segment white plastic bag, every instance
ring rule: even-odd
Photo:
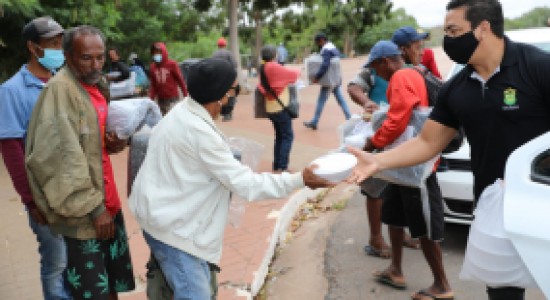
[[[241,222],[242,224],[242,219],[245,213],[246,209],[247,201],[233,195],[230,201],[230,203],[227,222],[231,225],[236,228],[240,227]]]
[[[325,74],[320,78],[318,84],[326,87],[333,88],[341,84],[342,80],[341,76],[341,72],[340,59],[336,57],[331,58],[329,67]],[[323,61],[323,57],[319,54],[311,54],[305,61],[306,69],[309,81],[312,82],[315,76],[319,70],[321,66]]]
[[[499,178],[496,182],[486,188],[481,195],[474,213],[475,218],[471,225],[464,261],[460,275],[460,279],[464,280],[480,282],[492,287],[502,287],[506,286],[523,287],[537,287],[535,282],[513,245],[505,233],[503,219],[503,183]]]
[[[131,98],[114,101],[110,101],[109,106],[108,117],[106,127],[106,132],[115,132],[120,139],[127,139],[137,131],[145,124],[149,125],[151,128],[159,122],[162,117],[160,110],[157,104],[148,98]]]
[[[252,170],[256,170],[259,163],[262,157],[265,146],[254,141],[243,137],[230,137],[226,140],[235,156],[239,157],[239,160],[245,165],[249,166]]]
[[[414,166],[402,168],[388,169],[374,174],[373,177],[387,181],[395,184],[413,187],[423,187],[426,178],[432,173],[434,164],[440,156],[436,156],[428,161]],[[414,110],[409,121],[409,124],[403,133],[391,144],[385,147],[384,150],[388,150],[394,148],[418,135],[420,132],[432,109],[427,107],[423,107]],[[390,106],[385,106],[374,112],[371,120],[372,126],[375,131],[381,127],[386,117],[389,107]]]

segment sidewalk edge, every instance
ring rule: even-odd
[[[301,189],[293,194],[288,200],[281,210],[274,227],[273,232],[270,238],[268,248],[258,269],[254,274],[254,278],[251,284],[250,293],[252,297],[257,295],[264,283],[268,272],[270,264],[274,255],[277,244],[286,239],[287,231],[290,224],[296,212],[300,206],[302,204],[309,198],[314,197],[325,189],[320,189],[312,190],[306,187]]]

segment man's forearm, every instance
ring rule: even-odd
[[[424,126],[420,135],[406,142],[394,149],[380,153],[375,155],[379,170],[391,169],[416,165],[427,161],[440,153],[456,134],[456,130],[452,128],[444,126],[434,121],[428,120]]]
[[[360,87],[355,84],[353,84],[348,86],[347,91],[353,102],[362,107],[369,101],[369,99],[365,94]]]
[[[7,170],[12,180],[13,185],[17,192],[21,197],[22,201],[29,209],[35,207],[32,197],[32,195],[27,176],[25,166],[24,144],[22,139],[7,139],[3,140],[0,140],[0,144],[3,158]]]

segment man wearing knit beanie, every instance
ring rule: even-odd
[[[143,229],[144,236],[161,268],[174,295],[174,299],[211,299],[212,291],[210,285],[211,275],[209,268],[215,269],[220,260],[224,228],[227,221],[231,192],[251,201],[268,198],[284,198],[298,188],[306,186],[314,188],[334,185],[314,175],[311,166],[301,172],[276,174],[268,173],[257,174],[236,160],[222,133],[213,121],[220,115],[222,106],[228,102],[230,97],[235,95],[237,86],[236,73],[228,61],[213,58],[209,58],[192,65],[189,71],[188,82],[189,97],[175,106],[152,131],[147,155],[135,180],[129,200],[130,209]]]

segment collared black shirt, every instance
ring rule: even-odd
[[[471,161],[474,178],[474,192],[476,201],[484,188],[493,183],[498,178],[503,178],[506,161],[512,151],[536,137],[550,130],[550,54],[532,46],[513,42],[505,36],[505,53],[499,69],[484,83],[472,76],[475,70],[471,66],[467,66],[441,88],[438,101],[429,118],[448,127],[458,128],[462,125],[471,148]]]

